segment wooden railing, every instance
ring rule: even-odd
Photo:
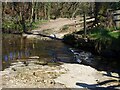
[[[112,11],[113,21],[115,22],[115,26],[118,27],[120,27],[120,10],[114,10],[116,11]],[[95,22],[95,17],[86,17],[86,27],[88,30],[91,26],[92,28],[93,22]],[[82,30],[84,27],[83,28],[84,24],[83,26],[84,23],[84,19],[82,18],[79,23],[76,23],[76,25],[80,25],[81,23],[82,26]],[[107,15],[99,14],[98,15],[105,17],[107,17]],[[94,27],[100,24],[99,22],[97,25],[93,26]]]
[[[114,11],[113,15],[114,13],[114,19],[116,26],[116,27],[120,27],[120,10],[115,10],[117,11]]]
[[[79,22],[74,23],[67,25],[70,26],[75,26],[76,28],[78,25],[81,30],[84,29],[84,21],[82,16],[79,20]],[[93,17],[86,17],[86,28],[92,27],[91,26],[95,20],[95,18]]]

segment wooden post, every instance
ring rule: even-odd
[[[84,37],[86,37],[86,15],[84,11],[84,17],[83,15],[84,19],[83,17],[84,21]]]

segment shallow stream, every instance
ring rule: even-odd
[[[17,62],[17,60],[22,61],[26,60],[31,57],[39,57],[39,60],[44,60],[48,62],[56,62],[73,63],[80,63],[76,60],[80,57],[80,60],[83,60],[82,63],[83,64],[92,66],[100,70],[104,70],[113,71],[115,68],[117,72],[118,70],[119,72],[118,64],[112,60],[107,60],[102,58],[102,57],[94,55],[89,52],[84,51],[82,50],[78,50],[74,49],[69,46],[64,44],[62,41],[54,40],[39,40],[35,39],[33,40],[27,39],[19,35],[3,34],[2,45],[2,64],[3,70],[11,65],[12,62]],[[79,53],[80,56],[78,57],[76,53]],[[109,62],[111,63],[108,63]]]

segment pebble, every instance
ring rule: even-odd
[[[14,71],[16,71],[16,69],[14,68],[10,68]]]
[[[33,57],[28,57],[31,59],[39,59],[39,56],[31,56]]]

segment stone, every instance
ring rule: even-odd
[[[28,57],[31,59],[39,59],[39,56],[30,56],[32,57]]]
[[[41,65],[45,65],[49,64],[45,61],[37,61],[39,62],[35,62],[35,64]]]
[[[14,68],[10,68],[14,71],[16,71],[16,69]]]

